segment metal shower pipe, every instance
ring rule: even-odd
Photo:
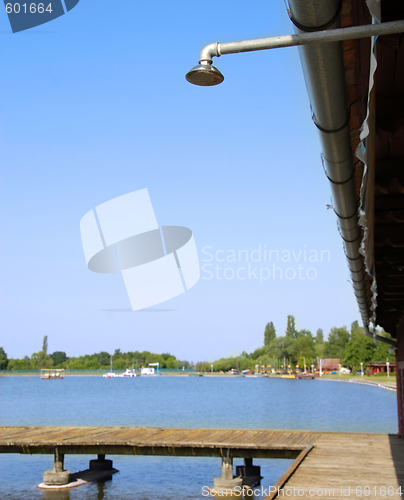
[[[194,68],[186,75],[189,82],[201,85],[215,85],[223,81],[223,77],[219,71],[212,66],[212,58],[228,54],[295,46],[299,46],[300,56],[312,110],[314,122],[319,131],[323,152],[324,169],[330,182],[334,203],[334,210],[337,216],[355,294],[363,322],[366,327],[369,323],[369,309],[367,304],[363,258],[359,253],[361,234],[358,224],[358,207],[356,197],[354,177],[355,170],[353,154],[351,148],[349,126],[349,107],[346,93],[344,64],[341,41],[404,32],[404,20],[354,27],[340,28],[340,12],[341,0],[289,0],[289,14],[297,29],[298,34],[237,42],[208,44],[200,53],[199,66]],[[199,83],[195,75],[203,73],[212,74],[208,82]]]
[[[404,21],[401,20],[384,23],[335,29],[328,31],[319,31],[311,33],[296,34],[235,42],[220,43],[218,42],[209,44],[203,48],[200,54],[199,62],[205,61],[212,64],[212,57],[220,57],[221,55],[264,50],[279,48],[340,41],[354,39],[364,38],[372,36],[398,33],[404,31]]]

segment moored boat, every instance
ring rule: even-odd
[[[122,378],[131,377],[135,377],[138,375],[135,372],[135,370],[125,369],[127,370],[123,373],[118,375],[118,377]]]
[[[314,379],[319,377],[319,375],[318,373],[306,372],[301,372],[296,374],[295,378],[300,379]]]

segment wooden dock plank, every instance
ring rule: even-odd
[[[33,426],[11,427],[0,427],[0,453],[52,453],[57,445],[62,453],[82,453],[193,456],[223,456],[228,450],[233,457],[295,458],[311,445],[311,451],[301,455],[296,466],[290,468],[291,475],[282,479],[284,492],[299,488],[302,494],[315,500],[326,496],[324,489],[333,489],[333,498],[346,498],[340,488],[350,488],[350,497],[356,497],[355,488],[368,486],[372,491],[371,498],[378,500],[384,498],[398,499],[400,494],[383,495],[383,488],[393,487],[395,493],[401,485],[404,491],[404,441],[392,435],[382,434],[367,434],[251,429],[188,429],[132,427],[46,427]],[[298,496],[286,494],[282,496]]]
[[[26,426],[17,428],[7,427],[0,427],[0,452],[35,453],[50,453],[56,446],[60,447],[62,453],[95,453],[98,449],[101,454],[140,454],[197,456],[222,456],[228,448],[234,456],[273,458],[294,458],[307,445],[316,440],[316,433],[254,429],[184,429],[162,428],[98,427],[48,427]]]
[[[338,499],[348,497],[367,497],[378,500],[388,498],[397,499],[401,497],[397,492],[402,485],[404,494],[404,441],[395,436],[375,434],[350,434],[324,433],[317,441],[309,454],[284,485],[284,497],[293,491],[316,500],[322,498],[331,496]],[[366,496],[362,492],[365,487],[369,488],[370,494]],[[390,495],[384,492],[390,487],[394,493]],[[345,494],[341,492],[341,488],[346,489]],[[326,494],[325,489],[332,490]]]
[[[313,443],[318,439],[319,434],[315,433],[296,431],[205,429],[137,428],[119,427],[23,427],[19,428],[3,427],[0,430],[0,444],[4,446],[11,445],[18,446],[95,445],[171,446],[178,447],[219,447],[238,448],[242,447],[262,449],[268,448],[281,449],[298,449]]]

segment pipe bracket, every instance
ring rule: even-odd
[[[312,115],[312,119],[315,125],[321,132],[329,134],[337,133],[341,131],[349,124],[350,116],[350,112],[348,112],[347,118],[342,126],[336,129],[331,130],[325,129],[319,125],[316,121],[316,118],[314,112]]]
[[[323,168],[325,175],[329,181],[333,184],[337,185],[341,185],[350,182],[353,178],[355,174],[355,169],[353,169],[351,174],[348,179],[347,179],[343,181],[335,181],[331,179],[327,173],[326,168],[324,162],[324,157],[325,156],[321,155],[323,166]]]
[[[293,18],[290,8],[287,8],[287,9],[290,19],[295,26],[300,30],[306,32],[312,32],[323,31],[327,29],[333,25],[338,19],[340,15],[342,6],[342,0],[341,0],[338,7],[336,12],[332,19],[326,23],[320,26],[314,27],[309,27],[305,26],[297,21],[297,20]]]
[[[339,219],[346,220],[350,219],[354,217],[357,217],[357,211],[355,211],[355,213],[353,215],[345,217],[341,216],[337,213],[335,209],[334,208],[334,213],[336,214]]]
[[[354,260],[362,259],[362,257],[360,254],[358,257],[354,258],[352,258],[345,254],[346,258],[351,261],[356,261]]]
[[[321,127],[316,121],[314,112],[312,112],[312,119],[315,125],[321,132],[330,134],[333,133],[337,133],[341,131],[349,124],[352,106],[357,103],[357,99],[355,99],[355,100],[351,102],[348,109],[348,113],[347,118],[343,125],[340,127],[336,129],[332,130],[328,130]]]
[[[361,234],[357,235],[359,236],[353,240],[348,240],[343,237],[340,231],[340,235],[344,242],[349,243],[353,243],[357,241],[357,240],[361,238]]]

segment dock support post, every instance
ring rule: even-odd
[[[64,454],[59,453],[58,447],[56,447],[54,453],[54,463],[53,470],[48,470],[43,473],[43,483],[48,486],[63,485],[68,484],[71,478],[71,474],[69,470],[64,470]]]
[[[90,460],[89,465],[90,470],[93,471],[108,471],[113,469],[113,461],[111,460],[105,459],[105,454],[98,454],[98,458],[93,460]]]
[[[232,480],[233,478],[233,459],[230,457],[223,457],[222,460],[222,478],[226,480]]]
[[[260,466],[253,465],[253,458],[244,458],[244,465],[240,466],[236,466],[236,476],[242,477],[242,484],[252,487],[260,485],[260,482],[262,478],[261,473]]]
[[[230,490],[241,491],[242,483],[242,479],[239,477],[233,477],[233,457],[230,456],[230,450],[227,451],[227,456],[222,457],[222,476],[214,479],[214,487],[211,491],[212,494],[216,494],[220,496],[220,492],[224,490]]]
[[[404,319],[400,324],[398,329],[397,342],[397,347],[395,351],[396,371],[397,398],[398,420],[398,435],[402,438],[404,438],[404,334]]]

